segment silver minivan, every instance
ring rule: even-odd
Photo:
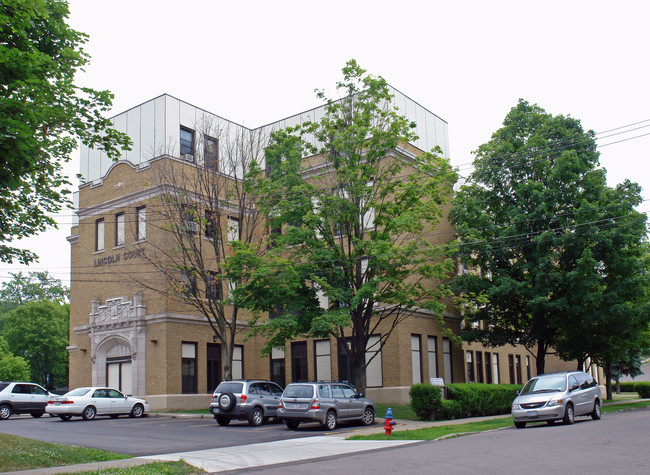
[[[524,428],[528,422],[546,421],[549,425],[558,420],[562,420],[566,424],[572,424],[576,416],[588,415],[597,421],[601,416],[601,392],[596,381],[587,373],[579,371],[544,374],[533,377],[526,383],[513,402],[511,412],[515,427]]]

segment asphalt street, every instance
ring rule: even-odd
[[[528,475],[556,473],[595,474],[650,474],[650,457],[647,450],[650,445],[650,408],[602,415],[600,422],[582,418],[573,425],[535,425],[522,429],[509,428],[437,441],[422,442],[396,447],[386,447],[368,452],[332,456],[323,459],[269,466],[248,467],[232,473],[261,472],[280,475],[312,473],[318,474],[361,473],[421,473],[488,474],[524,473]]]

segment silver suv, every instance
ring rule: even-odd
[[[279,419],[283,421],[289,429],[296,429],[301,422],[312,422],[317,421],[327,429],[332,430],[336,428],[339,421],[359,421],[364,425],[370,425],[374,423],[376,408],[374,401],[357,394],[355,390],[345,383],[332,383],[310,382],[308,383],[291,383],[284,390],[277,413]]]
[[[36,418],[40,417],[44,414],[48,399],[51,395],[47,390],[37,384],[24,382],[0,382],[0,420],[4,420],[9,419],[12,413],[21,414],[28,413]]]
[[[275,417],[282,392],[282,388],[274,382],[263,380],[234,380],[221,382],[215,389],[210,406],[210,410],[219,425],[225,426],[229,424],[232,419],[245,420],[252,426],[258,426],[267,421],[271,417]]]
[[[515,427],[524,428],[527,422],[546,421],[549,425],[558,420],[562,420],[565,424],[573,424],[575,416],[588,415],[597,420],[601,418],[601,392],[596,381],[587,373],[580,371],[544,374],[534,377],[528,381],[513,402],[511,411]]]

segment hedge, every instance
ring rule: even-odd
[[[478,416],[484,416],[509,413],[517,391],[521,389],[522,385],[501,385],[474,383],[458,383],[447,385],[447,399],[440,401],[440,388],[435,387],[428,384],[417,384],[412,386],[410,392],[412,409],[421,420],[444,420]]]
[[[650,382],[637,382],[633,385],[635,390],[638,394],[640,398],[650,398]]]

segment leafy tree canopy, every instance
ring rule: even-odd
[[[30,378],[29,367],[27,363],[23,358],[14,356],[8,349],[8,345],[3,337],[0,335],[0,381],[29,381]]]
[[[0,290],[0,315],[21,305],[29,301],[34,301],[45,300],[60,303],[65,303],[69,297],[69,289],[61,283],[61,281],[51,276],[48,271],[43,271],[39,272],[29,272],[26,276],[22,272],[14,273],[10,273],[12,280],[2,283]]]
[[[4,337],[12,353],[25,359],[29,365],[31,371],[32,380],[50,389],[67,384],[68,361],[67,347],[69,340],[69,305],[45,301],[32,301],[24,304],[6,314],[4,320]]]
[[[262,256],[241,246],[230,264],[232,276],[248,283],[235,289],[235,300],[242,306],[269,313],[276,318],[254,322],[254,328],[269,336],[267,350],[299,335],[316,337],[333,336],[345,347],[356,374],[346,375],[365,391],[368,342],[371,335],[381,335],[381,342],[372,349],[378,351],[394,329],[412,311],[424,311],[443,319],[443,295],[437,285],[450,270],[451,264],[433,241],[432,230],[442,217],[442,206],[451,196],[451,187],[456,177],[438,149],[417,155],[403,151],[415,139],[414,126],[392,105],[390,88],[383,78],[370,76],[352,59],[343,69],[343,80],[336,85],[343,99],[328,99],[321,91],[317,95],[326,101],[323,119],[273,133],[265,152],[266,170],[253,170],[259,205],[266,215],[272,230],[269,252]]]
[[[485,321],[483,328],[470,327],[462,334],[465,339],[494,345],[522,343],[537,357],[537,373],[544,373],[544,359],[550,349],[555,349],[563,356],[584,361],[588,357],[601,361],[610,357],[612,348],[621,346],[630,339],[619,332],[616,338],[611,332],[625,327],[625,322],[634,322],[635,331],[647,324],[647,309],[641,304],[647,292],[647,268],[641,256],[646,234],[646,217],[633,208],[641,202],[640,188],[627,180],[613,189],[606,186],[606,171],[598,166],[598,156],[593,132],[583,130],[579,121],[570,117],[550,115],[538,106],[521,100],[507,115],[502,128],[495,132],[490,140],[476,151],[475,170],[456,195],[450,216],[460,238],[460,259],[473,271],[454,280],[453,289],[465,302],[467,321]]]
[[[69,13],[67,1],[62,0],[3,0],[0,4],[0,207],[4,211],[0,223],[0,262],[12,263],[14,259],[26,264],[35,260],[36,256],[30,251],[13,248],[6,243],[43,231],[48,225],[56,226],[53,216],[67,199],[69,181],[64,175],[61,165],[70,159],[70,153],[77,147],[76,136],[90,146],[104,151],[111,157],[117,157],[121,148],[127,147],[130,142],[125,135],[110,128],[111,122],[103,115],[111,107],[112,93],[75,85],[74,76],[90,59],[81,47],[87,40],[87,36],[70,28],[66,22]]]

